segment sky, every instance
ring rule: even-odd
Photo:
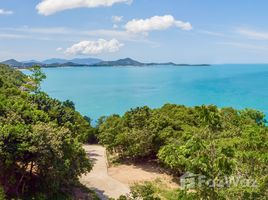
[[[129,57],[144,62],[155,62],[198,63],[268,63],[268,0],[162,0],[0,0],[0,60],[6,60],[12,58],[22,61],[31,60],[44,60],[50,58],[70,58],[79,57],[83,58],[92,57],[107,60],[114,60]]]

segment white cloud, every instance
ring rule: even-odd
[[[124,44],[120,43],[119,41],[115,39],[109,40],[100,39],[96,41],[82,41],[66,49],[65,53],[69,55],[94,55],[109,52],[107,53],[111,53],[119,51],[120,49]]]
[[[179,20],[177,20],[171,15],[165,15],[163,16],[156,16],[146,19],[134,19],[128,22],[125,26],[127,32],[135,33],[139,33],[148,34],[148,32],[158,30],[165,30],[171,27],[177,27],[183,30],[187,30],[187,31],[192,29],[192,25],[188,22],[184,22]]]
[[[13,14],[13,11],[8,10],[0,9],[0,15],[9,15]]]
[[[85,7],[89,8],[100,7],[106,7],[111,6],[117,3],[127,3],[129,4],[133,1],[131,0],[42,0],[42,2],[37,5],[36,8],[38,10],[39,14],[46,15],[46,16],[49,15],[65,10],[78,8]]]
[[[117,23],[121,22],[123,20],[123,16],[112,16],[112,22],[116,24]]]
[[[238,28],[237,30],[236,28],[236,33],[240,34],[241,35],[245,36],[251,39],[262,40],[268,40],[268,32],[261,32],[249,29],[242,28]]]

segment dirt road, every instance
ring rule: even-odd
[[[110,176],[109,177],[107,166],[107,161],[105,153],[105,148],[101,146],[97,145],[85,145],[84,147],[91,160],[94,162],[94,166],[91,172],[81,177],[80,182],[81,180],[81,183],[90,188],[96,191],[96,192],[101,199],[105,200],[108,198],[106,197],[118,198],[120,195],[129,193],[129,188],[127,184],[122,183],[115,179]]]

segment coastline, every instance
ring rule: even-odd
[[[148,67],[153,68],[166,66],[173,67],[210,67],[214,65],[208,64],[178,64],[174,65],[166,64],[158,64],[152,65],[154,64],[149,64],[147,65],[62,65],[58,66],[54,65],[50,66],[46,66],[38,65],[39,66],[42,68],[77,68],[75,67],[80,68],[80,67],[89,68],[99,68],[103,67],[108,68],[125,68],[123,67],[129,68],[133,67],[146,68]],[[23,66],[10,66],[16,69],[19,69],[26,70],[32,67],[30,66],[25,67]]]

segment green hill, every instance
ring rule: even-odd
[[[0,200],[3,192],[8,199],[13,198],[30,199],[34,196],[42,196],[42,199],[58,199],[59,196],[66,196],[62,199],[67,199],[68,192],[64,191],[76,181],[79,175],[88,171],[91,169],[91,164],[83,148],[81,143],[87,139],[93,130],[89,122],[74,109],[74,105],[71,101],[61,102],[55,99],[50,98],[47,94],[39,91],[39,84],[45,76],[41,73],[40,68],[35,68],[31,77],[26,76],[20,72],[5,65],[0,65]]]

